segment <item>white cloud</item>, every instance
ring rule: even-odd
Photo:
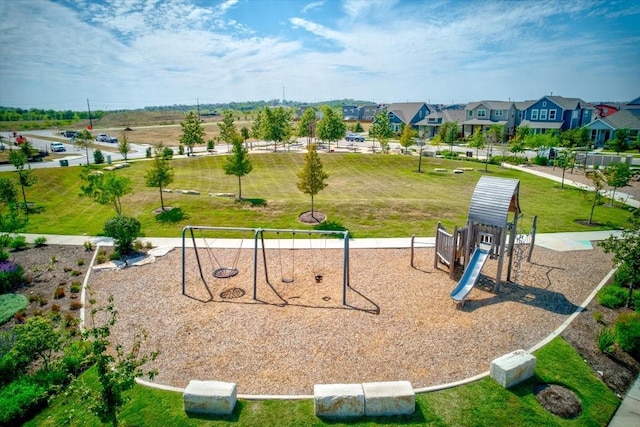
[[[305,14],[313,10],[321,8],[324,4],[325,2],[322,0],[318,1],[315,1],[307,4],[301,9],[301,13]]]

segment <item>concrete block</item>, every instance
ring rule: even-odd
[[[338,418],[363,416],[365,412],[365,400],[362,384],[316,384],[314,387],[314,405],[315,415],[321,417],[334,417]]]
[[[394,382],[381,382],[363,383],[362,386],[364,391],[365,401],[365,415],[369,416],[392,415],[409,415],[414,413],[415,409],[415,395],[411,383],[407,381],[396,381]]]
[[[205,381],[191,380],[183,393],[184,411],[188,412],[206,414],[232,414],[237,400],[236,384],[218,381]]]
[[[490,367],[490,376],[497,382],[505,388],[510,387],[524,381],[533,376],[536,362],[536,358],[532,355],[524,350],[518,350],[500,357],[492,361]]]

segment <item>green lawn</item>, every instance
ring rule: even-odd
[[[343,422],[318,419],[314,414],[313,400],[291,401],[238,401],[233,415],[205,418],[187,416],[183,410],[181,394],[136,386],[130,394],[132,398],[123,409],[120,420],[124,426],[218,426],[233,425],[238,427],[249,426],[311,426],[332,425],[385,426],[408,425],[451,426],[605,426],[619,404],[618,399],[597,377],[570,345],[561,338],[557,338],[536,353],[537,364],[534,378],[506,391],[489,377],[468,385],[433,393],[420,394],[416,396],[416,411],[413,416],[399,417],[367,417]],[[85,409],[84,402],[77,394],[56,397],[49,408],[24,425],[29,426],[98,426],[103,425]],[[565,420],[547,413],[538,403],[533,393],[533,387],[540,382],[560,384],[572,390],[582,401],[583,413],[575,420]],[[90,385],[96,383],[95,373],[91,370],[81,376],[81,380]]]
[[[315,208],[326,213],[331,226],[347,228],[356,237],[403,237],[412,235],[433,236],[438,220],[446,226],[464,225],[472,192],[479,178],[484,174],[484,164],[423,157],[422,173],[416,173],[418,158],[412,156],[345,154],[320,155],[330,185],[315,197]],[[310,209],[310,197],[296,189],[297,173],[304,163],[304,153],[277,153],[251,154],[254,171],[242,179],[244,203],[223,197],[210,197],[208,193],[237,193],[237,177],[225,175],[222,168],[226,157],[210,156],[171,160],[175,170],[175,181],[169,188],[198,190],[202,195],[165,194],[165,204],[181,208],[188,216],[177,224],[158,223],[152,211],[160,206],[159,189],[144,187],[144,171],[151,165],[144,161],[133,162],[132,166],[115,172],[133,179],[134,193],[123,199],[124,214],[139,218],[146,237],[178,237],[182,227],[186,224],[234,227],[306,228],[297,221],[298,214]],[[28,200],[43,208],[42,212],[30,215],[27,233],[52,234],[99,235],[105,221],[115,213],[112,209],[80,196],[80,169],[75,167],[34,170],[39,182],[26,190]],[[590,228],[577,224],[573,220],[589,218],[590,202],[582,191],[570,188],[561,189],[559,183],[489,164],[489,176],[520,179],[520,204],[525,215],[524,228],[530,227],[532,215],[538,215],[538,232],[581,231],[624,227],[628,213],[624,210],[603,205],[596,208],[594,220],[605,225]],[[474,171],[457,174],[450,172],[457,167],[475,167]],[[434,168],[447,168],[447,173],[434,172]],[[2,172],[1,176],[15,176],[15,172]]]

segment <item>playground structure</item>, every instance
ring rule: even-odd
[[[533,226],[528,235],[518,234],[518,224],[523,216],[519,204],[519,180],[483,176],[477,183],[472,196],[466,226],[460,229],[456,227],[451,234],[439,223],[436,232],[436,240],[434,262],[434,268],[438,268],[440,263],[449,267],[449,275],[453,280],[456,266],[464,266],[464,272],[458,284],[451,293],[452,300],[462,304],[477,282],[483,267],[488,259],[498,260],[497,269],[493,291],[499,293],[505,261],[507,262],[506,282],[511,282],[513,272],[516,278],[524,258],[524,248],[528,245],[527,261],[530,261],[535,239],[536,217],[533,218]],[[514,257],[516,270],[513,271]]]
[[[217,279],[230,279],[236,276],[243,267],[251,270],[253,293],[253,300],[258,301],[259,267],[262,267],[266,284],[272,288],[278,272],[280,283],[291,284],[302,278],[296,276],[296,252],[308,251],[311,261],[315,284],[322,283],[325,276],[323,269],[326,259],[326,251],[330,245],[332,249],[342,249],[342,304],[346,305],[347,288],[349,287],[349,231],[339,231],[249,228],[229,227],[199,226],[188,225],[182,229],[182,249],[181,262],[182,294],[186,295],[187,259],[187,247],[193,248],[199,276],[204,285],[209,285],[203,258],[208,257],[212,278]],[[252,264],[238,265],[242,249],[252,251]],[[241,239],[222,239],[216,238],[212,241],[206,237],[205,232],[222,235],[242,235]],[[328,246],[329,236],[337,236],[341,239],[332,239]],[[264,235],[275,237],[266,240]],[[267,253],[276,254],[272,258]],[[270,268],[274,262],[276,267]],[[283,239],[284,235],[291,238]],[[249,240],[246,235],[252,235]],[[200,232],[198,237],[195,232]]]

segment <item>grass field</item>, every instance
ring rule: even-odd
[[[333,153],[320,155],[330,185],[315,197],[315,209],[328,214],[328,227],[348,229],[356,237],[384,237],[433,236],[438,220],[446,226],[464,225],[472,193],[479,178],[485,174],[483,164],[423,157],[422,173],[416,173],[418,157],[407,156],[346,154]],[[187,217],[178,223],[159,223],[152,211],[160,206],[159,189],[144,186],[144,173],[151,163],[144,161],[133,162],[131,167],[113,172],[131,178],[134,192],[123,199],[124,214],[140,219],[145,236],[162,237],[179,236],[181,228],[186,224],[237,227],[307,228],[296,220],[299,214],[310,209],[310,197],[296,189],[297,173],[304,163],[304,153],[251,154],[254,170],[242,180],[244,202],[239,202],[229,197],[211,197],[208,193],[237,193],[238,178],[223,173],[224,156],[204,156],[171,160],[175,173],[175,181],[168,188],[198,190],[200,195],[164,193],[165,205],[181,208]],[[39,182],[26,190],[28,200],[42,209],[40,213],[30,215],[28,228],[24,232],[47,234],[99,235],[105,221],[115,214],[112,209],[80,196],[80,169],[76,167],[34,170]],[[580,231],[617,228],[626,226],[627,210],[602,205],[596,208],[594,220],[603,226],[588,227],[577,224],[575,220],[589,218],[590,201],[583,192],[570,188],[561,189],[559,184],[524,173],[489,165],[489,176],[520,179],[520,204],[525,216],[523,224],[527,232],[533,216],[538,215],[538,232]],[[454,168],[462,166],[481,169],[459,174],[450,173]],[[447,168],[447,173],[433,172],[434,168]],[[14,172],[4,172],[1,176],[16,176]]]
[[[155,390],[136,385],[130,395],[132,399],[122,410],[120,421],[123,425],[170,426],[272,426],[285,427],[334,425],[385,426],[413,425],[450,426],[605,426],[618,405],[618,399],[596,376],[576,351],[561,338],[557,338],[535,354],[537,359],[535,374],[533,378],[508,390],[504,389],[490,378],[443,391],[416,395],[416,412],[411,416],[379,417],[366,417],[350,420],[325,420],[315,417],[312,400],[290,401],[253,401],[239,400],[233,414],[228,416],[208,417],[190,416],[184,413],[181,393]],[[95,416],[88,412],[82,398],[72,391],[55,399],[50,406],[24,425],[29,426],[102,426]],[[552,383],[562,385],[572,390],[581,400],[584,412],[575,419],[566,420],[547,413],[537,401],[532,389],[538,383]],[[90,370],[80,378],[88,385],[94,387],[98,384],[94,370]]]

